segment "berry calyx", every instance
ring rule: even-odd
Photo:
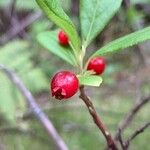
[[[73,96],[78,90],[79,86],[79,82],[78,79],[75,74],[72,73],[68,71],[61,71],[57,73],[56,73],[53,78],[51,82],[51,88],[52,96],[56,97],[55,98],[60,100],[69,98]]]
[[[87,70],[91,70],[95,72],[96,75],[102,74],[104,72],[106,64],[105,61],[105,59],[101,57],[95,57],[91,59],[87,67]]]
[[[60,31],[58,34],[58,40],[61,45],[66,46],[69,44],[69,39],[67,35],[64,31]]]

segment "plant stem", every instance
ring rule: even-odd
[[[108,147],[112,150],[118,150],[118,149],[111,135],[108,131],[106,127],[103,122],[102,122],[95,109],[91,101],[87,95],[86,94],[84,88],[84,86],[81,86],[80,89],[80,95],[79,97],[83,100],[87,107],[91,116],[92,116],[93,120],[104,136],[107,142]]]

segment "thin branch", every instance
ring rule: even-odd
[[[41,123],[46,130],[48,134],[53,140],[53,141],[57,147],[58,150],[68,150],[67,146],[66,145],[62,139],[57,132],[55,128],[52,123],[41,109],[36,102],[35,98],[34,98],[30,92],[25,86],[18,76],[13,72],[4,66],[2,65],[0,65],[0,70],[2,70],[16,86],[20,91],[22,94],[26,99],[28,104],[29,104],[30,108],[33,112],[35,116]]]
[[[128,139],[125,143],[125,148],[126,146],[127,150],[130,145],[131,141],[135,139],[138,135],[144,132],[146,128],[147,129],[149,126],[150,128],[150,122],[149,122],[145,124],[141,127],[142,128],[137,129]]]
[[[118,139],[120,143],[122,150],[126,150],[126,149],[122,136],[122,132],[120,128],[119,131]]]
[[[10,10],[10,18],[12,18],[12,16],[13,16],[15,11],[16,5],[17,0],[12,0]],[[11,22],[11,21],[10,20],[10,22]]]
[[[36,12],[34,13],[31,15],[30,15],[25,18],[14,27],[14,26],[8,30],[5,34],[1,36],[0,40],[0,44],[4,44],[13,38],[23,30],[31,24],[36,20],[40,18],[42,15],[42,13],[40,12]]]
[[[91,101],[87,96],[84,89],[84,86],[81,86],[80,89],[80,95],[79,97],[83,100],[87,107],[89,111],[89,112],[93,119],[95,123],[100,130],[104,136],[107,142],[108,147],[113,150],[118,150],[118,149],[111,135],[108,131],[106,127],[103,122],[102,122],[95,109]]]
[[[123,3],[126,8],[128,8],[130,5],[130,0],[123,0]]]
[[[119,131],[119,130],[123,131],[130,123],[133,119],[134,117],[140,109],[150,101],[150,95],[144,98],[139,101],[137,101],[137,102],[130,111],[126,114],[125,118],[121,121],[119,126],[118,129],[117,133],[116,133],[115,137],[116,141],[118,139]]]

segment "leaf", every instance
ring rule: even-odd
[[[76,66],[76,62],[75,57],[72,50],[71,51],[70,47],[66,47],[62,46],[58,43],[57,37],[58,31],[53,31],[49,32],[43,32],[38,35],[37,38],[41,45],[45,47],[47,49],[54,54],[58,56],[67,62],[74,66]]]
[[[85,42],[86,47],[96,36],[97,36],[99,32],[101,32],[111,18],[112,18],[119,8],[121,4],[122,0],[80,0],[80,17],[81,27],[82,37]]]
[[[70,19],[63,10],[60,4],[60,0],[36,0],[36,1],[40,7],[50,20],[51,20],[62,29],[66,32],[69,37],[70,40],[72,45],[73,46],[75,50],[79,51],[80,49],[80,40],[74,25]]]
[[[104,55],[117,52],[125,48],[130,47],[137,44],[141,42],[143,42],[147,40],[150,40],[150,27],[145,28],[143,29],[130,34],[115,40],[111,42],[105,46],[101,48],[92,55],[92,57],[100,55]]]
[[[87,75],[89,76],[84,75],[82,76],[78,76],[78,77],[80,84],[81,85],[94,86],[98,86],[96,87],[100,86],[100,85],[102,82],[102,78],[100,76],[94,75]]]

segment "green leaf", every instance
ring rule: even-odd
[[[76,66],[76,60],[74,55],[73,52],[70,47],[65,47],[60,45],[57,39],[57,37],[58,31],[52,31],[50,32],[43,32],[38,35],[37,38],[41,45],[43,46],[47,49],[54,54],[58,56],[67,62],[74,66]]]
[[[94,86],[98,86],[96,87],[100,86],[100,85],[102,82],[102,78],[100,76],[94,75],[86,75],[88,76],[84,75],[82,76],[78,76],[79,81],[80,85]]]
[[[141,42],[143,42],[147,40],[150,40],[150,27],[145,28],[143,29],[130,34],[115,40],[111,42],[105,46],[101,48],[92,55],[92,57],[100,55],[104,55],[117,52],[124,49],[125,48],[135,45]]]
[[[47,15],[50,20],[51,20],[62,29],[66,32],[69,37],[69,38],[74,49],[78,51],[80,50],[80,40],[74,25],[70,19],[63,10],[60,4],[60,0],[36,0],[36,1],[45,14]]]
[[[119,8],[121,4],[122,0],[80,0],[80,17],[81,27],[82,37],[85,42],[85,46],[86,46],[97,36],[99,32],[101,32],[111,18],[112,18]]]

